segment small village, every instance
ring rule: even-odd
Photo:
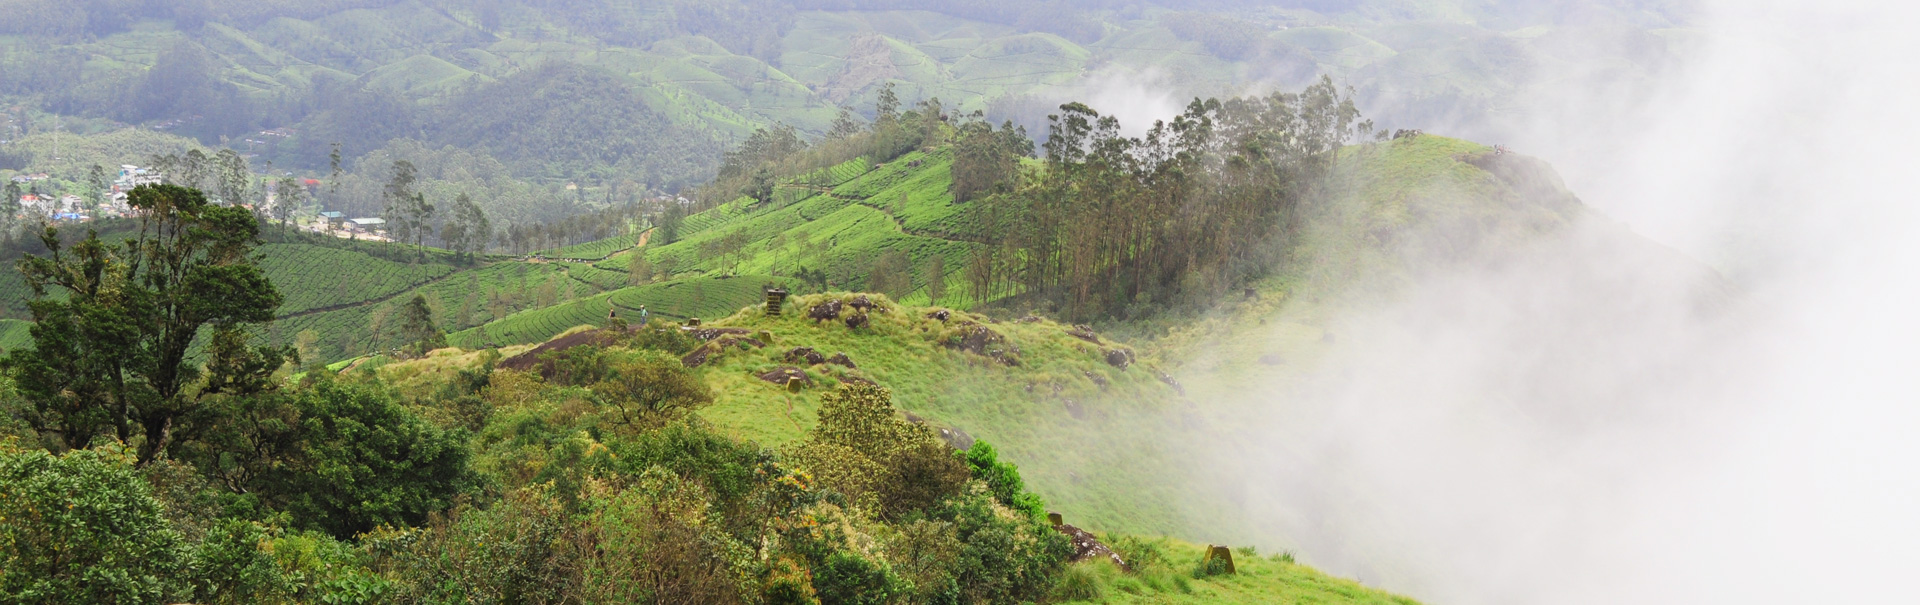
[[[5,177],[6,197],[12,199],[13,207],[1,209],[20,222],[79,223],[130,216],[132,210],[127,201],[128,193],[137,187],[162,183],[165,179],[157,168],[129,164],[120,166],[104,190],[85,182],[59,179],[45,172],[18,173]],[[348,239],[389,241],[384,219],[376,217],[350,217],[336,211],[322,211],[308,215],[305,209],[294,209],[295,225],[304,231]],[[269,188],[261,204],[238,204],[248,209],[264,212],[277,203],[277,194]],[[319,181],[304,178],[300,183],[311,192],[319,186]],[[87,194],[66,193],[77,190]]]

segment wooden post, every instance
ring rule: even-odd
[[[782,288],[772,288],[765,291],[765,311],[767,316],[777,317],[781,315],[784,302],[790,293]]]

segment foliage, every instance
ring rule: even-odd
[[[450,217],[446,225],[442,228],[441,236],[451,249],[472,258],[473,255],[484,250],[491,239],[493,232],[491,223],[481,208],[473,202],[470,196],[463,192],[457,196],[449,213]]]
[[[1023,128],[1007,122],[997,131],[988,123],[976,121],[964,125],[960,130],[954,148],[951,189],[956,202],[964,203],[989,194],[1011,189],[1017,182],[1020,159],[1031,155],[1033,147]]]
[[[976,491],[950,501],[932,516],[953,524],[962,546],[957,565],[957,577],[965,602],[1009,604],[1045,598],[1073,550],[1065,536],[1045,526],[1043,520],[1022,515],[1009,515],[992,494]]]
[[[288,600],[297,589],[294,579],[287,576],[266,546],[272,542],[268,530],[254,522],[229,518],[214,527],[192,552],[196,584],[195,588],[196,602],[214,604],[241,604]]]
[[[260,475],[258,489],[263,498],[291,514],[297,526],[319,529],[344,538],[384,525],[419,525],[433,512],[448,508],[457,496],[475,488],[477,479],[467,466],[468,454],[464,430],[444,431],[417,417],[377,387],[336,380],[323,380],[295,394],[292,403],[300,418],[295,432],[298,446],[289,458]]]
[[[732,558],[750,553],[745,545],[731,540],[706,523],[705,495],[699,487],[664,471],[648,471],[637,478],[638,484],[598,503],[589,521],[590,532],[586,539],[595,546],[592,559],[586,564],[582,594],[590,602],[726,603],[738,601],[741,587],[733,575]]]
[[[141,435],[139,459],[143,463],[164,455],[177,433],[213,395],[248,395],[274,388],[267,378],[290,353],[283,349],[245,345],[245,327],[270,320],[283,299],[252,257],[258,225],[245,209],[213,206],[196,190],[163,185],[138,187],[129,196],[129,204],[144,211],[140,230],[115,250],[93,233],[69,250],[62,248],[57,232],[50,226],[41,238],[49,257],[28,256],[19,265],[38,300],[32,301],[34,350],[10,352],[2,364],[34,407],[28,411],[28,422],[67,448],[82,448],[104,430],[125,442]],[[204,370],[188,358],[205,326],[214,332]],[[65,294],[64,300],[49,296],[50,286]],[[189,388],[204,378],[203,388]]]
[[[893,602],[900,596],[908,591],[909,586],[883,564],[872,561],[855,553],[835,550],[813,574],[813,587],[823,603],[854,605],[882,605]]]
[[[977,250],[967,270],[977,300],[985,301],[1010,290],[1049,299],[1069,318],[1129,317],[1184,300],[1205,301],[1279,264],[1297,218],[1296,208],[1330,167],[1336,151],[1353,135],[1367,130],[1352,102],[1325,77],[1299,94],[1277,93],[1264,97],[1195,101],[1171,123],[1157,123],[1143,139],[1122,136],[1118,120],[1074,102],[1051,119],[1044,173],[1018,193],[971,209],[990,227],[994,245]]]
[[[178,533],[167,526],[158,503],[134,469],[131,456],[116,450],[76,450],[59,456],[43,451],[22,450],[10,444],[0,444],[0,599],[22,603],[151,603],[181,596],[180,574],[187,569],[189,556]]]
[[[1026,491],[1024,483],[1019,474],[1017,466],[1010,462],[1000,461],[994,447],[984,440],[978,440],[962,454],[973,476],[984,481],[994,498],[1001,504],[1023,513],[1030,518],[1038,518],[1046,513],[1044,502],[1036,495]]]
[[[589,387],[611,411],[614,425],[634,428],[658,425],[694,408],[712,402],[712,397],[706,385],[674,357],[649,351],[627,356],[612,362]]]
[[[433,232],[432,221],[436,208],[426,200],[425,194],[414,191],[418,171],[412,163],[405,160],[396,160],[392,168],[392,176],[386,187],[383,197],[385,205],[381,215],[386,222],[386,229],[396,241],[414,240],[424,257],[424,240]]]
[[[382,565],[407,581],[404,585],[407,599],[428,602],[523,603],[562,603],[581,588],[585,544],[581,527],[544,488],[527,488],[510,491],[502,500],[486,508],[462,506],[437,519],[424,531],[394,535],[394,548],[384,559]]]
[[[445,334],[437,325],[431,309],[423,295],[417,294],[401,310],[402,315],[400,329],[409,342],[408,347],[413,355],[424,355],[429,351],[446,346]]]

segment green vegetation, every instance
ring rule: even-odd
[[[639,240],[637,235],[624,234],[608,238],[571,246],[540,251],[535,253],[540,256],[555,259],[598,261],[607,259],[616,253],[636,247]]]
[[[1188,481],[1217,472],[1180,465],[1208,443],[1137,437],[1209,422],[1210,411],[1187,406],[1165,374],[1224,378],[1273,370],[1252,360],[1278,347],[1290,359],[1307,360],[1323,347],[1310,305],[1282,305],[1301,292],[1335,293],[1358,277],[1404,270],[1402,251],[1381,247],[1379,232],[1416,244],[1437,220],[1483,220],[1491,249],[1547,233],[1579,211],[1522,159],[1491,155],[1481,146],[1434,136],[1344,148],[1324,175],[1327,198],[1303,208],[1292,262],[1256,282],[1261,298],[1223,305],[1206,319],[1169,331],[1150,320],[1113,326],[1157,334],[1136,346],[1046,319],[1007,321],[1002,300],[974,311],[900,304],[887,295],[865,295],[876,307],[855,312],[853,294],[800,294],[775,318],[757,308],[764,285],[823,289],[798,263],[833,256],[806,252],[797,233],[825,233],[849,255],[890,256],[887,244],[921,238],[959,251],[946,267],[962,268],[973,242],[906,233],[901,216],[954,216],[948,150],[909,153],[838,184],[849,199],[825,192],[783,203],[727,203],[713,222],[682,240],[596,263],[495,261],[461,267],[449,254],[411,265],[355,250],[289,242],[263,245],[263,271],[278,272],[280,254],[358,255],[429,280],[423,286],[365,286],[361,305],[282,318],[268,332],[283,343],[325,349],[338,334],[383,334],[353,355],[389,350],[445,329],[454,347],[535,343],[569,331],[592,344],[502,365],[500,351],[424,350],[307,371],[298,381],[208,399],[167,462],[118,461],[167,513],[141,531],[181,555],[151,559],[183,570],[141,589],[182,600],[201,589],[305,601],[539,592],[615,598],[665,587],[636,583],[635,569],[676,569],[701,594],[813,596],[895,594],[904,602],[941,602],[951,594],[1048,602],[1408,602],[1280,559],[1237,552],[1238,575],[1196,574],[1197,546],[1142,534],[1233,540],[1249,524],[1223,502],[1192,501]],[[1059,511],[1136,563],[1129,573],[1096,561],[1068,565],[1037,513]],[[578,329],[608,324],[608,312],[635,325],[640,304],[657,320],[693,315],[724,331],[703,343],[659,322],[626,335]],[[622,280],[638,254],[686,267],[640,286],[595,287],[599,272]],[[20,423],[38,396],[24,389],[3,397],[26,457],[48,436]],[[862,275],[826,264],[821,282],[924,271],[932,263],[873,260]],[[795,267],[796,278],[724,272],[754,264]],[[1263,318],[1285,338],[1250,339],[1242,326]],[[826,322],[806,318],[810,308],[838,301],[843,314]],[[701,247],[730,237],[746,243],[723,259]],[[811,364],[795,347],[844,356],[845,363]],[[797,369],[798,390],[761,377]],[[1203,349],[1225,361],[1189,367],[1190,354]],[[680,358],[697,346],[704,362],[689,370]],[[580,546],[610,540],[629,546],[603,551]],[[335,330],[308,321],[361,321]],[[293,279],[302,291],[324,278]],[[693,510],[717,511],[695,524]],[[1186,394],[1207,401],[1207,386]]]
[[[1677,3],[1566,2],[1551,5],[1367,0],[1283,3],[1143,4],[1122,7],[1096,0],[949,3],[920,0],[735,0],[636,4],[593,0],[557,5],[527,0],[308,3],[171,0],[160,3],[11,1],[0,34],[0,93],[67,116],[70,132],[111,131],[114,123],[154,125],[213,145],[224,136],[278,166],[321,172],[338,142],[348,167],[410,138],[434,154],[447,149],[475,158],[473,180],[514,179],[616,188],[625,181],[666,191],[697,185],[717,172],[721,147],[766,126],[784,123],[812,136],[830,133],[840,106],[864,106],[892,83],[907,104],[936,97],[1038,129],[1061,100],[1084,95],[1087,75],[1160,72],[1176,98],[1219,94],[1255,80],[1301,86],[1323,72],[1356,86],[1380,114],[1409,119],[1466,111],[1471,121],[1531,86],[1530,65],[1567,65],[1570,71],[1606,67],[1628,80],[1657,71],[1689,13]],[[23,155],[40,170],[58,169],[46,147],[51,115],[20,115]],[[1632,37],[1644,54],[1620,57],[1565,52],[1596,32],[1585,23],[1606,23],[1602,35]],[[111,156],[63,154],[63,174],[80,175],[92,164],[117,165]],[[491,215],[526,219],[492,200],[479,200]],[[130,157],[185,151],[152,147]],[[123,137],[154,137],[151,130],[129,129]]]
[[[1188,464],[1207,448],[1241,447],[1206,427],[1226,420],[1206,404],[1247,379],[1288,378],[1327,350],[1326,310],[1379,296],[1416,266],[1474,259],[1552,233],[1583,212],[1542,165],[1467,142],[1422,135],[1348,146],[1363,129],[1351,97],[1400,122],[1443,111],[1467,121],[1523,87],[1530,66],[1602,65],[1628,79],[1662,64],[1660,51],[1629,59],[1567,57],[1580,31],[1503,3],[1305,2],[1206,13],[1076,0],[1048,3],[777,0],[610,2],[165,1],[145,2],[0,2],[14,18],[0,28],[0,175],[52,171],[19,191],[100,197],[109,167],[135,162],[258,214],[174,199],[187,212],[161,218],[203,228],[148,249],[195,278],[177,282],[115,273],[139,255],[130,221],[101,220],[36,243],[10,214],[0,245],[41,258],[0,279],[0,552],[0,599],[45,602],[768,602],[772,603],[1409,602],[1245,549],[1232,576],[1199,570],[1199,545],[1149,535],[1240,543],[1265,527],[1229,498],[1193,489],[1237,479]],[[1074,98],[1100,74],[1137,68],[1171,74],[1153,85],[1204,98],[1254,79],[1307,87],[1304,93],[1200,102],[1138,140]],[[394,243],[315,236],[285,224],[320,209],[387,218]],[[1097,559],[1075,563],[1046,511],[1092,530],[1133,564],[1129,572]],[[1674,25],[1662,8],[1622,13],[1621,36]],[[758,307],[769,285],[796,293],[777,318]]]
[[[33,348],[10,350],[0,364],[32,406],[22,410],[22,420],[61,449],[82,449],[104,432],[123,442],[138,434],[145,438],[138,454],[142,464],[165,456],[177,429],[185,433],[203,408],[215,406],[225,397],[250,395],[272,388],[271,375],[280,368],[290,351],[247,344],[249,328],[272,320],[283,299],[251,256],[258,229],[256,218],[242,208],[212,206],[200,191],[172,186],[137,188],[129,197],[129,205],[146,213],[138,235],[113,247],[93,234],[69,248],[50,230],[40,238],[49,255],[27,257],[18,266],[38,299],[29,303],[36,325]],[[188,358],[203,329],[208,332],[204,360]],[[65,293],[63,298],[46,297],[49,290]]]
[[[0,353],[23,347],[30,347],[32,342],[29,332],[33,324],[29,321],[10,319],[0,319]]]
[[[454,273],[456,268],[443,264],[404,264],[373,257],[353,251],[302,244],[267,244],[259,248],[261,266],[271,280],[288,295],[280,310],[282,314],[298,313],[390,297]]]
[[[1366,588],[1352,581],[1332,578],[1292,561],[1291,553],[1261,556],[1251,549],[1237,549],[1235,561],[1237,574],[1196,578],[1196,563],[1202,558],[1203,546],[1172,540],[1118,535],[1108,536],[1109,543],[1134,566],[1131,574],[1099,561],[1077,563],[1068,570],[1055,594],[1065,602],[1126,603],[1207,603],[1240,604],[1315,602],[1391,605],[1412,605],[1416,601],[1376,589]]]

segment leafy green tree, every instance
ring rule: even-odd
[[[228,518],[216,525],[192,552],[193,580],[196,602],[221,605],[287,601],[297,591],[296,577],[289,577],[276,562],[273,553],[262,547],[270,539],[265,529],[255,522]]]
[[[167,526],[162,508],[126,453],[104,450],[77,450],[61,455],[0,445],[0,601],[15,603],[164,603],[184,596],[179,578],[188,566],[181,536]]]
[[[331,150],[328,156],[330,170],[328,185],[329,191],[328,202],[337,205],[340,201],[339,193],[340,181],[343,175],[341,145],[338,141],[331,144]]]
[[[464,192],[456,197],[447,225],[442,229],[442,238],[450,248],[471,258],[476,253],[483,252],[492,232],[492,226],[482,209]]]
[[[237,152],[231,149],[222,149],[214,155],[212,169],[216,185],[216,192],[220,201],[228,205],[239,205],[245,202],[248,198],[252,180],[251,173],[246,160]]]
[[[96,204],[102,204],[107,202],[111,182],[105,169],[100,164],[95,164],[90,167],[87,181],[92,194],[92,201]]]
[[[391,178],[384,188],[382,196],[384,206],[382,217],[386,222],[389,233],[397,241],[414,240],[424,259],[424,240],[432,231],[431,221],[436,209],[426,201],[424,194],[414,191],[418,176],[417,168],[409,161],[398,160],[393,163]]]
[[[850,138],[862,132],[862,126],[855,118],[852,111],[845,107],[841,107],[826,136],[830,140],[842,140]]]
[[[138,459],[142,464],[164,455],[183,428],[189,435],[213,396],[254,394],[274,388],[268,376],[292,355],[287,349],[247,346],[248,327],[272,320],[282,298],[253,258],[259,225],[246,209],[212,206],[199,191],[170,185],[138,187],[129,194],[129,204],[141,213],[140,229],[115,248],[90,231],[88,237],[68,249],[51,226],[40,235],[49,256],[27,256],[18,265],[36,299],[30,302],[34,348],[11,351],[0,363],[30,405],[25,411],[26,422],[60,448],[83,448],[104,431],[125,443],[140,437]],[[207,343],[204,367],[188,358],[197,343]]]
[[[417,294],[402,308],[401,329],[402,333],[409,340],[408,348],[414,355],[423,355],[432,350],[444,347],[446,343],[444,332],[437,326],[428,302],[423,295]]]
[[[1022,128],[1013,126],[1009,121],[996,131],[989,123],[973,122],[964,126],[954,150],[951,189],[956,202],[966,202],[997,192],[1010,190],[1016,181],[1020,158],[1031,154],[1032,144]]]
[[[680,228],[688,213],[686,206],[676,200],[667,200],[657,222],[655,235],[650,242],[665,245],[678,241]]]
[[[969,449],[961,454],[971,470],[973,476],[985,482],[993,495],[1002,504],[1022,512],[1032,518],[1044,514],[1044,503],[1037,495],[1027,492],[1016,465],[998,460],[996,449],[985,440],[976,440]]]
[[[22,210],[20,203],[22,191],[18,184],[8,181],[0,190],[0,241],[12,241],[14,230],[18,225],[18,218]]]
[[[275,202],[270,210],[272,218],[279,221],[283,231],[293,214],[303,203],[305,196],[305,190],[293,177],[286,177],[279,180],[275,188]]]
[[[958,602],[1003,605],[1042,601],[1055,584],[1055,580],[1073,553],[1073,547],[1064,535],[1044,525],[1043,519],[1006,514],[990,495],[974,493],[951,499],[929,516],[952,525],[962,546],[955,566],[961,597]]]
[[[644,427],[657,426],[676,415],[712,401],[712,396],[706,384],[675,357],[662,353],[647,351],[613,362],[600,379],[592,384],[591,389],[600,400],[610,408],[609,418],[617,425]]]
[[[886,566],[870,560],[858,554],[844,551],[835,551],[814,571],[813,586],[822,603],[853,605],[883,605],[891,603],[910,590],[911,586],[896,575]]]
[[[290,514],[295,525],[323,530],[343,539],[382,525],[420,525],[430,513],[450,508],[457,496],[475,487],[477,479],[469,467],[465,431],[444,431],[413,414],[378,386],[323,380],[295,394],[293,402],[299,418],[296,431],[297,447],[287,460],[262,475],[260,492],[267,501]]]
[[[770,202],[773,198],[776,178],[771,168],[763,166],[753,171],[746,184],[739,193],[760,202]]]

